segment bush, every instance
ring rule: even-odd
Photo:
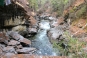
[[[74,38],[71,36],[70,35],[68,32],[65,32],[64,35],[65,39],[64,40],[57,43],[53,43],[53,47],[56,48],[58,48],[60,52],[63,56],[72,56],[72,58],[82,58],[85,57],[83,58],[87,57],[87,55],[83,50],[82,48],[86,45],[86,43],[78,40],[77,38]]]

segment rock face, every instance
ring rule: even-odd
[[[32,54],[34,52],[35,48],[31,48],[30,45],[31,47],[31,41],[28,39],[24,37],[27,37],[28,35],[32,35],[34,36],[37,32],[37,24],[36,26],[37,22],[35,18],[34,19],[35,14],[32,12],[31,11],[29,8],[29,5],[28,0],[22,0],[24,1],[20,0],[18,0],[14,1],[16,0],[11,0],[12,4],[8,5],[9,6],[2,7],[1,11],[3,12],[0,12],[0,20],[1,18],[0,24],[0,28],[5,29],[7,30],[4,30],[8,33],[3,33],[0,29],[0,58],[1,58],[2,55],[4,55],[8,56],[8,58],[11,56],[15,55],[13,54],[18,54],[18,53],[22,54],[20,53],[24,54],[24,53],[28,54]],[[30,30],[27,30],[28,29]]]

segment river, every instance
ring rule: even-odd
[[[33,38],[34,40],[32,42],[32,46],[36,48],[38,50],[34,53],[37,55],[41,55],[48,56],[46,55],[53,56],[57,56],[59,54],[55,52],[53,46],[52,48],[52,44],[50,42],[48,37],[47,36],[47,30],[51,29],[50,28],[50,25],[48,20],[40,20],[42,21],[38,24],[40,25],[39,28],[40,28],[37,35],[34,37]]]

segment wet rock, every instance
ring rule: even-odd
[[[21,43],[15,40],[10,40],[10,43],[9,41],[8,45],[13,46],[20,44]]]
[[[52,28],[51,29],[47,31],[47,34],[51,43],[53,42],[51,41],[53,41],[57,42],[62,40],[65,39],[63,35],[64,31],[66,30],[66,26],[62,25],[59,25],[59,26]]]
[[[26,48],[19,49],[16,51],[20,54],[29,54],[31,52],[37,50],[35,48],[31,48],[25,47]]]
[[[5,33],[1,32],[0,33],[0,42],[2,42],[6,44],[8,43],[9,38]]]
[[[52,39],[57,39],[62,33],[63,35],[63,31],[56,29],[51,29],[48,33],[48,37],[50,37]],[[60,33],[60,31],[61,31],[61,32]]]
[[[25,38],[23,39],[18,40],[21,42],[23,46],[26,46],[29,45],[27,46],[31,45],[31,41]]]
[[[37,33],[37,29],[35,28],[30,28],[28,29],[29,33],[37,34],[35,33]]]
[[[49,17],[47,18],[51,21],[55,20],[57,19],[53,17]]]
[[[8,53],[17,53],[14,48],[13,46],[8,46],[3,48],[3,52]]]

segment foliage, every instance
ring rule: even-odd
[[[33,9],[35,10],[38,9],[38,0],[29,0],[29,6]]]
[[[60,17],[62,15],[64,10],[64,6],[68,3],[68,0],[51,0],[52,7],[54,12],[57,12]]]
[[[58,48],[62,54],[63,55],[68,56],[72,56],[73,58],[77,58],[86,57],[87,56],[86,52],[85,54],[82,49],[86,44],[85,42],[80,41],[76,38],[71,37],[67,31],[66,33],[65,31],[64,36],[67,38],[65,39],[64,40],[57,43],[54,42],[53,44],[54,48]],[[63,43],[65,46],[65,47],[62,45]]]
[[[34,8],[35,12],[37,10],[41,7],[43,6],[41,5],[44,5],[47,0],[29,0],[29,4],[31,5],[28,6],[32,7],[33,10]]]
[[[76,14],[78,18],[79,18],[83,16],[85,16],[86,12],[86,6],[85,4],[83,8],[82,6],[82,8],[78,10]]]

